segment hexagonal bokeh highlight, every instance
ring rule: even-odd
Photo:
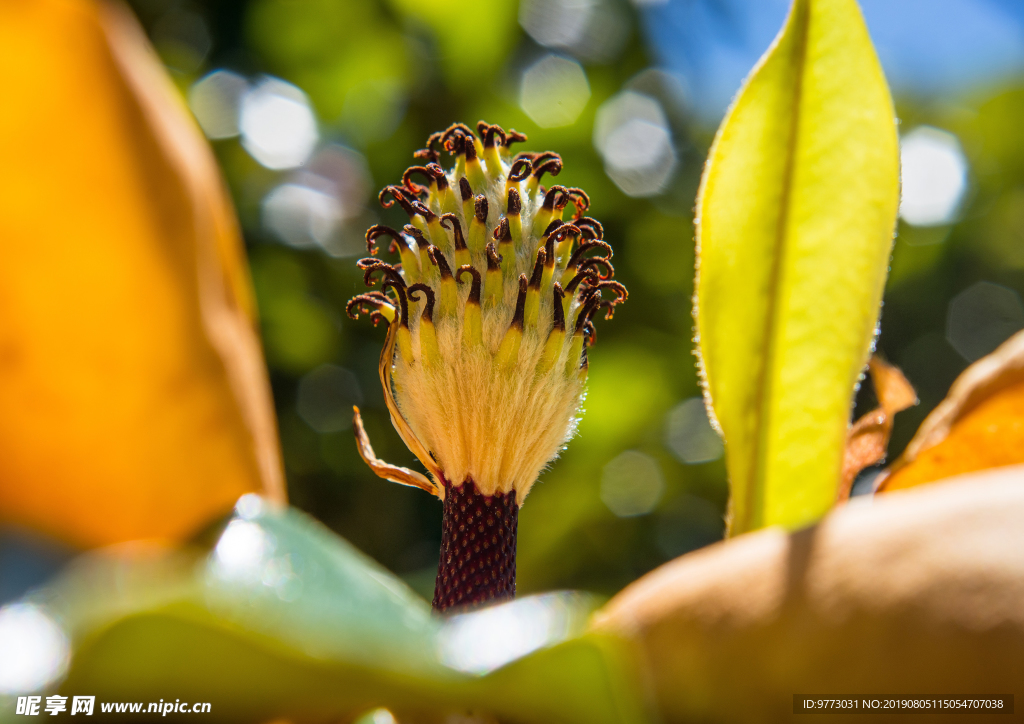
[[[1024,306],[1018,293],[1006,287],[982,280],[969,287],[954,297],[950,302],[947,315],[946,337],[951,346],[966,359],[972,362],[990,353],[1017,331],[1024,329]]]
[[[544,128],[551,128],[571,125],[576,121],[588,102],[591,92],[585,72],[579,63],[568,58],[549,54],[532,64],[523,74],[520,87],[520,105],[535,123]]]

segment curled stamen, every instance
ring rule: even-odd
[[[551,221],[544,232],[543,236],[547,237],[551,235],[554,231],[564,225],[564,222],[556,219]]]
[[[552,176],[557,176],[563,168],[563,163],[559,154],[552,152],[546,152],[538,155],[534,160],[532,173],[535,179],[539,182],[544,174],[548,173]]]
[[[510,215],[520,215],[522,208],[522,203],[520,195],[517,189],[513,187],[508,189],[507,204],[507,213]]]
[[[378,198],[381,205],[385,208],[391,208],[396,201],[407,213],[410,217],[414,216],[416,212],[410,203],[410,199],[407,199],[403,188],[395,185],[390,185],[383,188],[379,194]],[[391,194],[393,201],[389,202],[385,200],[385,194]]]
[[[475,218],[482,223],[486,224],[489,208],[488,209],[489,204],[486,195],[480,194],[475,199]]]
[[[487,263],[488,271],[495,271],[500,269],[500,265],[503,260],[503,256],[499,254],[495,245],[494,242],[488,242],[485,248],[485,252],[487,257]]]
[[[357,262],[357,267],[364,272],[364,281],[367,286],[372,286],[378,281],[373,278],[374,273],[379,271],[383,273],[383,278],[391,280],[398,285],[404,288],[405,282],[398,270],[394,266],[372,257],[362,259]]]
[[[593,347],[596,343],[596,328],[592,321],[589,319],[584,323],[583,332],[586,343],[586,347]],[[584,349],[584,355],[587,353]],[[584,362],[585,364],[585,357]]]
[[[604,238],[604,230],[602,225],[596,220],[590,217],[582,217],[574,221],[575,225],[581,229],[585,238],[600,240]]]
[[[510,147],[514,143],[524,142],[528,140],[526,135],[513,129],[509,129],[506,134],[505,145],[506,147]]]
[[[372,255],[376,255],[379,250],[375,243],[380,236],[389,236],[395,241],[400,240],[400,233],[396,230],[386,225],[378,224],[369,228],[366,233],[365,238],[367,245],[367,252]]]
[[[566,193],[576,208],[575,219],[581,218],[583,214],[590,206],[590,201],[589,197],[582,189],[574,187],[570,187],[566,189]]]
[[[603,257],[592,257],[584,260],[576,267],[578,271],[583,271],[592,268],[601,280],[611,279],[614,275],[614,268],[608,259]],[[604,273],[602,274],[597,268],[602,266]]]
[[[452,272],[448,262],[445,256],[438,247],[431,245],[427,250],[432,262],[439,268],[442,280],[453,277]]]
[[[478,132],[482,139],[485,148],[491,148],[500,145],[506,145],[507,136],[504,130],[500,126],[487,124],[482,121],[478,125]],[[500,144],[496,140],[500,136]]]
[[[550,237],[559,242],[563,241],[570,235],[579,238],[582,234],[581,230],[573,224],[553,221],[552,224],[558,223],[559,225],[549,233]],[[552,227],[549,223],[549,229]]]
[[[418,283],[408,287],[408,299],[414,302],[418,302],[420,298],[416,294],[417,291],[422,291],[426,296],[426,304],[422,316],[432,321],[433,314],[435,303],[435,295],[433,289],[427,285],[422,283]]]
[[[410,192],[416,196],[420,196],[429,192],[429,188],[415,183],[411,180],[412,175],[416,174],[420,174],[426,177],[433,183],[437,182],[437,176],[430,167],[424,166],[411,166],[403,173],[402,180],[403,184]],[[433,164],[437,169],[441,168]]]
[[[513,182],[520,182],[528,178],[532,171],[532,162],[527,158],[519,157],[513,163],[508,174],[508,181]]]
[[[410,224],[403,227],[403,232],[415,240],[418,248],[426,248],[430,246],[429,242],[425,237],[422,231],[413,225]]]
[[[543,203],[543,208],[549,211],[556,209],[562,209],[569,203],[569,197],[564,186],[554,185],[546,192]]]
[[[437,216],[425,205],[419,201],[413,201],[410,205],[414,213],[423,216],[429,224]]]
[[[461,284],[461,278],[464,273],[469,273],[472,277],[472,282],[468,302],[474,304],[480,305],[481,288],[482,278],[480,272],[470,265],[462,265],[457,271],[455,275],[456,281]]]
[[[443,132],[440,139],[443,146],[450,153],[457,153],[462,151],[466,141],[469,141],[471,146],[474,136],[472,131],[467,125],[460,123],[455,123]]]
[[[598,240],[591,240],[581,244],[573,254],[568,263],[566,268],[576,268],[579,263],[585,254],[592,249],[596,248],[600,248],[607,253],[607,258],[611,258],[613,252],[611,246],[606,242]]]
[[[448,213],[441,216],[439,224],[445,228],[453,231],[456,250],[462,250],[468,248],[465,240],[459,219],[454,213]],[[451,222],[451,228],[446,223],[446,221]]]
[[[399,321],[403,327],[408,328],[408,319],[409,315],[407,298],[406,293],[406,287],[403,281],[399,278],[397,283],[389,278],[382,281],[382,289],[393,288],[398,296],[401,320]]]
[[[600,293],[588,296],[583,304],[579,314],[577,318],[574,333],[581,333],[584,329],[585,325],[589,322],[591,317],[597,309],[601,301]]]
[[[564,290],[566,294],[572,294],[581,282],[586,281],[593,283],[600,282],[595,272],[588,270],[580,273],[573,277],[571,281],[566,285]]]
[[[461,199],[464,203],[471,199],[473,195],[471,187],[467,179],[464,176],[459,179],[459,186]]]
[[[354,320],[358,319],[360,313],[366,313],[371,314],[386,306],[395,309],[390,300],[386,295],[379,291],[375,291],[358,295],[351,299],[346,305],[345,311],[348,317]]]

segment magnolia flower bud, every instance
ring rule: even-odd
[[[584,215],[590,200],[581,189],[541,185],[543,174],[558,175],[563,161],[553,152],[509,154],[511,143],[525,141],[525,135],[481,122],[478,136],[461,123],[433,135],[415,156],[428,164],[407,169],[400,185],[386,186],[379,197],[386,208],[397,203],[410,217],[402,231],[377,224],[366,233],[368,251],[376,255],[378,238],[388,237],[401,262],[393,265],[372,256],[357,262],[369,287],[380,281],[382,290],[356,296],[347,307],[351,317],[368,311],[374,321],[387,320],[389,330],[380,362],[380,375],[393,425],[432,477],[382,462],[373,453],[356,411],[356,433],[361,455],[380,477],[425,489],[444,500],[444,531],[434,607],[440,609],[514,596],[517,511],[539,474],[575,432],[587,374],[587,348],[595,339],[592,316],[603,307],[609,319],[616,305],[627,299],[626,289],[616,281],[601,223]],[[439,164],[441,148],[455,163],[447,172]]]

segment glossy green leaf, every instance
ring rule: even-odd
[[[268,721],[284,716],[290,721],[349,721],[380,706],[418,718],[472,710],[515,721],[613,724],[646,721],[627,646],[620,639],[583,631],[594,602],[579,594],[548,594],[446,619],[436,615],[406,585],[331,532],[299,512],[271,510],[250,495],[207,551],[149,553],[125,551],[86,557],[53,584],[29,599],[66,629],[73,649],[69,673],[59,687],[63,695],[96,695],[97,715],[103,702],[208,701],[217,720]],[[0,696],[0,720],[15,710]]]
[[[834,503],[854,387],[866,360],[875,332],[898,204],[899,162],[894,112],[888,88],[855,0],[795,0],[782,32],[749,77],[718,132],[703,179],[698,204],[697,330],[707,392],[725,439],[731,491],[731,534],[774,524],[796,528],[820,518]]]

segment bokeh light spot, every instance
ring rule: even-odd
[[[239,74],[226,70],[217,70],[208,74],[193,84],[188,93],[188,104],[206,136],[211,139],[223,139],[239,135],[239,118],[241,102],[248,89],[248,82]]]
[[[262,578],[264,563],[272,555],[275,545],[273,538],[256,522],[235,519],[230,522],[222,534],[215,548],[212,568],[215,575],[219,578],[231,581],[256,581]]]
[[[67,637],[60,626],[37,606],[26,603],[15,603],[0,608],[0,694],[11,694],[26,693],[39,690],[63,675],[67,666],[69,654],[69,645]]]
[[[951,300],[948,308],[946,336],[951,346],[969,361],[974,361],[990,353],[1013,334],[1024,327],[1024,306],[1019,295],[1014,290],[989,282],[982,281],[975,284],[960,293]]]
[[[920,226],[931,226],[949,223],[954,220],[967,186],[967,163],[956,136],[929,126],[919,126],[901,139],[901,166],[902,188],[900,207],[900,216],[909,224]]]
[[[323,364],[305,375],[299,382],[296,407],[299,415],[314,430],[321,433],[329,433],[347,429],[351,426],[353,414],[352,406],[361,404],[363,397],[355,374],[349,370],[332,364]]]
[[[519,15],[520,24],[537,43],[545,47],[567,51],[576,57],[589,62],[607,62],[619,54],[628,36],[630,27],[629,16],[615,3],[608,0],[528,0],[520,4]]]
[[[597,113],[594,128],[594,145],[603,157],[607,174],[626,195],[637,197],[654,196],[663,189],[675,169],[677,160],[667,120],[659,103],[652,97],[633,91],[624,91],[603,104]]]
[[[554,593],[530,597],[472,612],[453,616],[446,621],[439,635],[439,654],[442,662],[453,669],[467,673],[485,674],[527,654],[562,640],[581,628],[587,617],[581,614],[580,598],[578,594]]]
[[[275,78],[267,78],[246,93],[242,100],[240,116],[240,128],[243,146],[261,164],[272,169],[284,169],[300,166],[310,157],[319,138],[315,117],[305,94],[295,86]]]
[[[650,513],[657,505],[664,491],[664,482],[660,466],[652,457],[637,451],[626,451],[607,463],[602,472],[600,491],[601,499],[617,517],[631,517]]]
[[[523,75],[520,90],[520,105],[535,123],[543,128],[563,127],[573,124],[586,106],[591,94],[586,75],[580,64],[570,59],[554,55],[546,55],[528,68]]]
[[[698,397],[685,400],[674,407],[666,416],[665,444],[677,459],[688,464],[697,464],[717,460],[723,453],[723,443],[717,432],[713,429],[708,417],[703,399]]]

